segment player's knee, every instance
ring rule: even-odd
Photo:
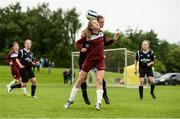
[[[26,83],[22,83],[21,86],[22,87],[26,87],[27,86]]]
[[[140,85],[144,85],[144,79],[140,79]]]
[[[98,85],[102,85],[103,81],[101,77],[97,77],[96,81]]]
[[[32,80],[32,84],[35,85],[36,85],[36,81],[37,83],[36,78],[33,78]]]

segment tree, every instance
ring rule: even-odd
[[[169,52],[167,56],[166,62],[165,66],[166,65],[167,72],[180,72],[180,47],[178,46],[173,46],[176,48],[174,48]]]

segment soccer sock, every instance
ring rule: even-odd
[[[15,79],[12,81],[7,85],[11,86],[15,85],[17,83]]]
[[[72,101],[73,102],[77,93],[79,89],[74,86],[72,87],[74,88],[72,88],[70,96],[69,101]]]
[[[103,96],[107,96],[106,83],[104,79],[103,80]]]
[[[151,84],[151,92],[149,93],[153,94],[154,92],[155,84]]]
[[[31,96],[34,96],[35,94],[36,89],[36,85],[32,85],[31,88]]]
[[[21,88],[21,84],[16,84],[10,87],[13,89],[16,88]]]
[[[82,92],[83,96],[87,96],[87,83],[85,82],[84,81],[81,85]]]
[[[103,95],[103,90],[96,90],[97,98],[97,103],[101,104]]]
[[[139,86],[139,92],[140,98],[143,98],[143,86]]]
[[[22,87],[21,90],[22,88],[22,93],[25,94],[27,93],[26,87]]]

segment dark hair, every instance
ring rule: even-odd
[[[99,15],[96,17],[97,19],[98,22],[99,20],[105,18],[101,15]]]
[[[28,40],[32,42],[30,39],[26,39],[24,42],[25,45],[26,41],[28,41]]]

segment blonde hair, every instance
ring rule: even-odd
[[[13,42],[12,46],[14,47],[15,45],[19,45],[18,42]]]
[[[93,19],[94,20],[98,20],[96,18],[89,20],[88,25],[83,31],[82,30],[84,37],[86,37],[88,39],[90,37],[92,29],[91,30],[92,24]]]
[[[150,49],[150,41],[148,40],[143,40],[143,41],[141,44],[141,50],[143,50],[142,46],[143,42],[146,42],[147,42],[149,47],[147,48]]]

